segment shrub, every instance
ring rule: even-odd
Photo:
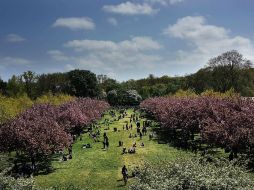
[[[156,189],[165,190],[223,190],[227,189],[234,190],[249,190],[254,189],[254,184],[248,173],[244,169],[240,167],[235,165],[231,162],[219,160],[215,160],[214,162],[208,162],[207,160],[194,158],[185,160],[183,159],[176,160],[175,162],[165,162],[159,165],[145,164],[139,175],[137,175],[137,181],[129,187],[132,190],[158,190]]]
[[[22,178],[16,179],[12,177],[6,176],[2,173],[0,173],[0,190],[41,190],[35,186],[35,182],[34,182],[33,178],[27,178],[29,179]]]

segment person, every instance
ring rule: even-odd
[[[62,161],[67,161],[67,157],[64,155],[63,154]]]
[[[91,148],[91,144],[87,143],[89,144],[85,144],[81,147],[85,149],[86,148]]]
[[[138,129],[139,127],[140,129],[140,122],[139,121],[136,123]]]
[[[122,169],[122,173],[125,186],[127,184],[128,176],[128,171],[125,165],[124,165]]]
[[[135,147],[132,147],[128,149],[128,153],[133,154],[136,152],[135,149],[136,151]]]
[[[144,143],[142,141],[141,146],[142,147],[144,147]]]
[[[107,150],[109,147],[109,141],[107,135],[105,138],[105,143]]]
[[[129,137],[130,138],[132,138],[132,134],[130,132]]]
[[[122,154],[126,154],[127,152],[126,151],[126,147],[123,147],[123,149]]]
[[[145,136],[147,131],[146,128],[147,127],[144,127],[142,128],[142,132]]]
[[[119,141],[119,147],[123,146],[123,141]]]
[[[131,123],[130,128],[132,131],[133,126]]]
[[[72,154],[72,147],[71,145],[68,149],[68,153],[71,154]]]
[[[141,140],[142,140],[142,136],[143,136],[141,132],[139,134]]]
[[[137,127],[137,133],[140,133],[140,129],[141,128]]]

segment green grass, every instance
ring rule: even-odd
[[[166,160],[173,160],[177,158],[194,156],[189,152],[178,150],[165,144],[158,144],[157,141],[149,141],[148,135],[144,136],[142,140],[139,140],[139,137],[135,139],[129,137],[129,133],[135,134],[136,130],[136,125],[132,125],[134,126],[133,130],[126,131],[122,129],[125,121],[129,121],[129,116],[134,112],[131,109],[126,112],[128,112],[128,117],[119,121],[114,121],[110,126],[110,130],[106,131],[109,138],[109,150],[105,152],[102,148],[102,142],[93,143],[93,140],[88,137],[88,134],[84,134],[82,142],[78,139],[73,146],[73,159],[65,162],[59,161],[53,161],[53,166],[55,171],[49,174],[36,176],[35,178],[38,185],[45,188],[57,185],[64,188],[70,185],[82,188],[80,189],[107,190],[123,190],[128,188],[127,186],[123,186],[121,171],[122,165],[126,165],[130,172],[131,169],[147,161],[152,162],[156,162],[161,159]],[[128,154],[122,155],[122,147],[118,147],[119,140],[124,141],[124,146],[128,149],[136,140],[137,146],[136,154]],[[99,121],[101,128],[101,141],[103,140],[104,124],[102,124],[105,118],[113,119],[107,114]],[[81,149],[82,145],[88,143],[92,143],[92,148],[88,149]],[[117,127],[120,132],[113,132],[113,127]],[[144,148],[139,147],[141,142],[144,142],[145,146]],[[128,183],[129,185],[135,179],[130,179]]]

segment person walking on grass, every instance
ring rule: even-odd
[[[106,133],[105,132],[103,136],[104,138],[103,142],[104,148],[104,150],[108,149],[109,145],[109,141],[108,137]]]
[[[140,140],[142,140],[142,137],[143,135],[140,131],[139,136],[140,136]]]
[[[104,140],[105,140],[106,149],[108,150],[109,146],[109,140],[107,136],[106,136]]]
[[[124,183],[125,186],[127,184],[128,176],[128,171],[125,165],[124,165],[122,169],[122,172]]]

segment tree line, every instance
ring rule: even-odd
[[[86,70],[75,70],[63,73],[55,73],[38,75],[31,71],[24,72],[22,75],[16,76],[12,76],[6,83],[0,79],[0,93],[12,97],[17,97],[23,94],[27,94],[29,98],[34,99],[48,93],[57,94],[62,93],[78,97],[88,97],[112,100],[113,98],[115,104],[125,105],[129,102],[128,98],[126,101],[125,97],[133,97],[134,102],[139,98],[139,94],[142,99],[159,96],[172,95],[181,90],[190,90],[198,94],[199,94],[207,90],[213,90],[222,93],[232,89],[244,96],[254,96],[254,70],[251,61],[244,58],[242,54],[234,50],[222,54],[209,60],[205,67],[196,72],[196,73],[184,76],[178,76],[172,77],[168,76],[156,77],[154,75],[150,74],[147,78],[136,80],[131,79],[127,81],[120,82],[105,75],[98,75]],[[114,98],[117,93],[117,100]],[[128,90],[137,90],[131,92]]]
[[[60,93],[78,97],[98,97],[100,93],[99,92],[99,88],[96,76],[95,74],[89,71],[85,70],[71,70],[73,71],[62,73],[57,73],[37,75],[37,74],[31,71],[24,72],[22,75],[17,76],[13,75],[7,82],[0,80],[0,92],[4,95],[12,97],[17,97],[26,94],[29,98],[34,99],[40,96],[44,95],[48,93],[56,94],[60,94]]]
[[[115,80],[103,77],[105,78],[102,81],[103,90],[107,93],[112,90],[123,91],[127,89],[131,89],[135,90],[140,94],[143,99],[154,97],[169,95],[173,95],[180,90],[188,91],[192,91],[197,94],[200,94],[205,91],[210,90],[223,93],[231,89],[233,89],[241,95],[244,96],[254,96],[254,69],[252,68],[252,64],[250,60],[244,58],[242,54],[234,50],[223,53],[220,55],[209,60],[207,64],[203,68],[196,72],[196,73],[184,76],[178,76],[172,77],[168,76],[156,77],[151,74],[146,78],[137,80],[130,80],[120,83]]]

